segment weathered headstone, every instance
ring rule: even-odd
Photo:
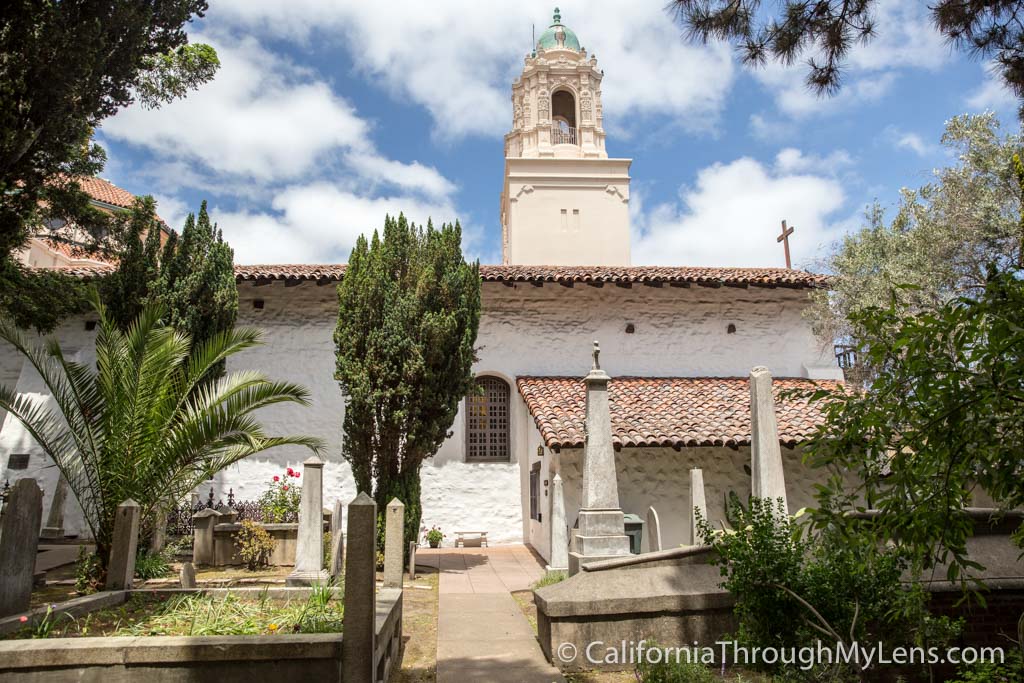
[[[341,577],[343,571],[344,553],[344,529],[342,521],[343,504],[339,498],[335,503],[331,518],[331,554],[329,564],[329,572],[331,580],[335,580]]]
[[[662,550],[662,540],[659,517],[652,505],[648,510],[647,515],[648,543],[650,552],[656,552]]]
[[[196,589],[196,576],[194,564],[190,562],[186,562],[182,564],[179,576],[181,588],[186,589]]]
[[[416,557],[417,545],[416,541],[409,541],[408,579],[411,581],[416,579]]]
[[[550,524],[551,534],[550,562],[546,571],[567,571],[569,566],[568,531],[565,509],[563,480],[557,472],[552,479],[552,504]]]
[[[689,506],[690,524],[690,541],[691,545],[698,545],[700,541],[700,534],[697,525],[698,515],[707,521],[707,510],[702,470],[698,468],[692,468],[690,472]]]
[[[323,568],[323,533],[322,488],[323,461],[314,454],[303,463],[303,475],[304,481],[301,494],[295,564],[293,572],[286,577],[286,586],[307,586],[327,581],[328,574]]]
[[[132,588],[136,558],[141,508],[139,504],[129,498],[116,508],[114,528],[107,573],[106,590],[126,590]]]
[[[767,367],[759,366],[752,369],[750,376],[751,448],[752,496],[773,501],[773,510],[775,499],[782,498],[784,508],[788,511],[788,504],[786,500],[785,480],[772,387],[772,376]]]
[[[344,601],[342,652],[342,681],[376,681],[374,667],[376,606],[375,602],[376,584],[376,527],[377,515],[376,504],[365,492],[361,492],[348,506],[347,531],[347,555],[345,565]]]
[[[39,536],[44,539],[62,539],[64,536],[64,513],[67,494],[68,484],[63,474],[60,474],[56,486],[47,517],[47,521]]]
[[[42,514],[42,492],[34,479],[26,478],[20,480],[11,488],[4,510],[0,535],[0,618],[27,610],[30,602]]]
[[[624,514],[620,506],[617,485],[616,460],[612,439],[608,386],[610,378],[599,366],[599,346],[595,340],[594,345],[592,370],[584,379],[586,387],[586,433],[583,460],[583,480],[582,503],[578,518],[578,533],[575,540],[575,550],[569,554],[569,574],[574,575],[585,562],[630,555],[629,537],[625,533]]]
[[[197,565],[210,565],[214,564],[215,547],[214,542],[214,527],[219,523],[221,515],[216,510],[207,508],[200,511],[193,516],[194,541],[193,546],[193,562]]]
[[[399,499],[393,498],[386,507],[385,522],[385,548],[383,584],[385,588],[402,588],[404,549],[404,514],[405,506]]]

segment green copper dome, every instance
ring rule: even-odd
[[[540,37],[537,44],[537,48],[550,49],[567,48],[579,52],[581,48],[579,41],[575,33],[570,29],[561,24],[561,17],[559,9],[556,7],[554,11],[553,23]]]

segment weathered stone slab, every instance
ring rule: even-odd
[[[18,481],[10,491],[4,512],[0,534],[0,617],[27,610],[30,602],[42,514],[42,492],[34,479],[25,478]]]
[[[402,588],[402,570],[404,555],[404,514],[405,506],[399,499],[393,498],[387,506],[385,517],[385,550],[383,583],[385,588]]]
[[[315,455],[303,462],[303,474],[304,480],[300,503],[298,536],[296,548],[295,569],[286,579],[286,585],[297,586],[327,582],[328,573],[323,569],[323,524],[322,497],[323,461]]]
[[[375,502],[363,491],[348,505],[347,536],[347,553],[345,568],[343,632],[343,681],[375,681],[373,655],[375,651],[376,589],[376,530],[377,512]]]
[[[129,499],[119,505],[115,513],[115,521],[109,561],[107,569],[106,590],[112,590],[130,589],[133,583],[141,510],[140,505],[133,500]]]
[[[68,487],[67,481],[63,475],[59,475],[57,484],[54,492],[54,496],[49,509],[46,525],[40,533],[40,537],[44,539],[60,539],[64,537],[64,513]]]
[[[344,507],[342,502],[339,498],[335,503],[331,519],[331,555],[329,565],[329,570],[330,578],[335,580],[341,578],[343,570],[344,554],[344,529],[342,515]]]
[[[690,514],[690,543],[697,546],[701,541],[699,531],[697,525],[698,515],[705,520],[708,520],[704,483],[702,470],[698,468],[694,468],[690,470],[689,512]]]
[[[775,500],[781,498],[787,511],[785,480],[772,387],[772,376],[768,368],[759,366],[752,369],[750,374],[751,416],[751,444],[752,496],[760,498]]]
[[[214,529],[215,525],[219,523],[221,515],[215,510],[207,508],[193,515],[194,540],[193,545],[193,562],[197,565],[213,565],[215,556]]]
[[[564,497],[564,485],[559,473],[555,473],[552,482],[552,506],[550,524],[551,534],[550,563],[547,568],[548,571],[567,571],[569,566],[568,549],[568,529],[566,517]]]
[[[647,515],[647,523],[649,552],[656,552],[662,550],[662,540],[659,516],[652,505],[648,510]]]
[[[190,562],[186,562],[182,564],[179,576],[180,576],[180,586],[184,589],[192,589],[196,588],[196,576],[194,564]]]

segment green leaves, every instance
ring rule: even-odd
[[[973,534],[974,523],[961,510],[989,497],[999,507],[1008,509],[1024,505],[1024,474],[1020,457],[1024,446],[1024,283],[1020,271],[992,272],[977,297],[959,297],[924,315],[897,301],[884,308],[869,309],[853,317],[865,336],[860,352],[878,373],[863,393],[840,392],[820,403],[826,419],[805,451],[810,462],[830,468],[836,475],[819,497],[818,525],[846,524],[845,517],[864,501],[880,513],[870,526],[861,525],[860,532],[873,534],[878,541],[894,541],[919,570],[938,566],[949,580],[960,582],[966,590],[973,587],[970,578],[981,566],[967,557],[967,541]]]
[[[339,312],[335,338],[337,363],[335,376],[348,400],[344,421],[343,457],[351,464],[358,489],[373,494],[381,511],[394,495],[406,504],[406,537],[415,538],[419,532],[419,470],[424,459],[434,454],[447,436],[461,400],[473,386],[472,366],[480,313],[480,283],[478,266],[466,264],[461,251],[460,224],[417,227],[400,215],[396,218],[386,217],[382,236],[376,230],[370,240],[360,236],[353,250],[343,282],[338,286]]]
[[[195,348],[189,336],[161,323],[163,308],[150,303],[126,330],[120,329],[94,291],[91,298],[100,320],[95,350],[96,367],[66,359],[57,343],[51,340],[43,349],[32,347],[11,321],[0,318],[0,338],[12,344],[36,368],[53,397],[52,404],[17,395],[11,389],[0,386],[0,405],[21,421],[66,478],[80,504],[97,544],[102,562],[106,562],[116,506],[130,497],[141,504],[144,520],[163,503],[181,499],[216,472],[252,454],[281,445],[298,445],[317,451],[322,443],[307,436],[269,436],[251,414],[261,407],[282,402],[308,404],[308,391],[294,384],[272,381],[255,371],[233,374],[203,386],[199,383],[222,359],[259,342],[259,332],[244,329],[224,331]]]

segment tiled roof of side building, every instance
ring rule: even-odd
[[[521,282],[542,283],[548,282],[571,286],[577,283],[597,286],[638,284],[687,286],[691,284],[710,286],[749,286],[811,288],[825,287],[829,284],[827,276],[802,271],[779,268],[724,268],[702,267],[628,266],[536,266],[480,265],[482,281],[509,283]],[[236,278],[240,281],[290,280],[294,281],[317,280],[339,280],[343,277],[346,265],[342,264],[301,265],[267,264],[236,266]]]
[[[618,377],[608,383],[614,446],[619,447],[670,447],[723,446],[736,447],[749,445],[751,440],[749,383],[747,378],[689,377],[648,378],[642,377]],[[582,379],[570,377],[524,377],[517,378],[517,386],[546,445],[551,448],[578,448],[584,445],[586,391]],[[817,407],[801,399],[781,397],[785,390],[820,388],[834,390],[844,385],[833,380],[814,380],[795,378],[776,378],[773,385],[781,444],[792,447],[806,440],[823,421],[823,415]]]
[[[94,200],[118,207],[125,208],[132,208],[135,198],[133,194],[104,179],[96,177],[81,177],[77,179],[83,191],[87,193]]]

